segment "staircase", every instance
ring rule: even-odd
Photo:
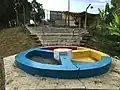
[[[48,46],[48,45],[50,46],[55,45],[59,45],[74,46],[79,46],[80,44],[81,39],[82,41],[82,36],[86,33],[88,33],[82,29],[80,29],[80,33],[79,34],[79,29],[75,29],[69,28],[70,29],[66,28],[62,28],[50,27],[27,27],[27,28],[31,33],[31,37],[32,35],[34,40],[35,39],[37,43],[38,41],[39,45]]]
[[[91,36],[88,32],[87,34],[84,34],[81,41],[80,42],[80,46],[87,47],[89,47],[89,44],[87,43],[91,42],[92,34]]]

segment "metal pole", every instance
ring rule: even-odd
[[[91,4],[90,3],[86,9],[85,16],[85,31],[87,27],[87,11]]]
[[[70,14],[69,16],[70,12],[69,14],[70,10],[70,0],[68,0],[68,28],[70,24]]]
[[[48,18],[48,9],[47,11],[47,20]]]
[[[80,46],[80,41],[81,37],[80,39],[81,27],[81,17],[79,17],[79,44]]]

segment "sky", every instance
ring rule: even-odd
[[[110,0],[70,0],[70,11],[73,12],[80,12],[85,11],[86,8],[90,3],[92,7],[93,5],[93,9],[89,8],[88,7],[88,12],[91,13],[95,14],[98,13],[98,8],[104,9],[104,7],[106,3],[110,3]],[[68,11],[68,0],[35,0],[37,1],[42,4],[43,4],[43,8],[47,10],[62,11]],[[49,15],[48,16],[48,17],[47,16],[47,15],[46,16],[47,18],[49,18]],[[49,14],[49,12],[47,13],[46,14]],[[32,0],[28,0],[30,1]]]

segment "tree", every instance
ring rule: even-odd
[[[106,10],[103,10],[99,9],[100,18],[99,22],[100,20],[99,25],[102,32],[103,30],[103,34],[105,35],[109,34],[107,35],[114,35],[112,34],[119,36],[120,36],[120,16],[117,15],[116,11],[114,6],[110,8],[108,3],[107,2],[105,9]]]
[[[21,6],[24,5],[25,9],[25,14],[26,12],[25,17],[26,15],[26,21],[29,21],[30,15],[31,10],[32,12],[32,7],[30,2],[27,1],[29,0],[0,0],[0,25],[3,26],[8,26],[9,22],[9,21],[17,19],[16,18],[16,9],[18,13],[18,15],[20,15],[20,13],[23,13],[23,6]],[[15,5],[16,3],[22,4],[23,5],[19,5],[17,4],[17,8]],[[19,18],[19,19],[22,18],[23,20],[23,17],[19,16]],[[21,22],[23,21],[21,20],[20,20]]]
[[[0,20],[1,18],[2,17],[3,17],[8,5],[8,0],[1,0],[0,3]]]
[[[106,4],[106,6],[104,10],[99,9],[100,18],[99,21],[97,30],[95,30],[95,34],[94,35],[96,36],[94,36],[97,42],[96,43],[97,48],[98,48],[105,52],[114,56],[117,55],[119,55],[120,47],[120,17],[116,12],[116,8],[114,5],[113,7],[109,7],[109,4]],[[115,3],[113,4],[115,5]]]
[[[4,5],[3,3],[0,9],[1,14],[0,15],[0,21],[1,23],[0,24],[3,26],[7,26],[9,21],[15,18],[15,14],[14,5],[14,0],[3,0],[4,1]],[[0,1],[1,3],[2,0]]]
[[[24,23],[22,22],[24,22],[25,25],[26,21],[29,21],[30,15],[31,10],[32,12],[32,7],[30,2],[27,1],[29,0],[15,0],[14,3],[15,3],[16,15],[18,12],[20,22]],[[22,16],[21,17],[21,15],[22,15]]]
[[[98,9],[99,11],[99,17],[100,15],[99,20],[99,24],[96,26],[100,29],[98,30],[101,30],[101,34],[106,35],[110,35],[110,33],[108,27],[110,23],[114,18],[113,13],[115,12],[115,8],[114,7],[110,7],[108,3],[105,5],[105,9]]]
[[[39,3],[35,0],[33,0],[31,4],[32,4],[32,12],[34,15],[32,18],[36,19],[34,20],[41,23],[42,19],[46,18],[45,17],[45,12],[44,12],[42,4]]]
[[[115,11],[119,16],[120,14],[120,0],[111,0],[111,3],[116,10]]]
[[[120,36],[120,16],[119,16],[115,13],[113,13],[114,18],[110,23],[108,27],[108,28],[110,31],[111,35],[115,35]]]

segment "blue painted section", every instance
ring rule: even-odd
[[[70,58],[68,57],[67,53],[63,53],[65,54],[60,54],[60,60],[62,64],[64,67],[65,68],[69,70],[78,70],[80,68],[78,68],[72,63]]]
[[[80,68],[80,70],[93,69],[97,68],[100,67],[98,68],[103,67],[107,65],[112,61],[111,57],[104,56],[101,58],[102,59],[96,62],[88,62],[90,63],[86,62],[74,62],[73,60],[73,62],[76,66]]]
[[[30,52],[25,56],[29,58],[30,58],[34,56],[38,56],[43,57],[54,59],[53,56],[53,52],[51,51],[47,51],[46,49],[46,52],[41,50],[42,51],[36,50]]]
[[[111,58],[111,57],[104,56],[101,58],[102,59],[97,62],[91,63],[93,62],[82,62],[72,61],[74,65],[76,65],[79,69],[79,74],[80,78],[90,77],[97,76],[103,74],[107,72],[111,66],[112,59]]]
[[[95,76],[100,75],[108,71],[111,65],[112,60],[111,57],[105,56],[102,57],[101,60],[98,61],[93,63],[79,62],[70,60],[67,54],[68,53],[60,54],[60,59],[61,65],[57,65],[45,64],[40,63],[30,60],[29,58],[35,55],[42,56],[40,57],[45,57],[53,59],[53,51],[45,49],[47,48],[45,47],[46,48],[42,47],[44,48],[36,48],[27,50],[22,52],[17,55],[16,54],[15,61],[16,65],[21,69],[26,72],[33,75],[37,75],[47,77],[59,78],[68,79],[83,78]]]

